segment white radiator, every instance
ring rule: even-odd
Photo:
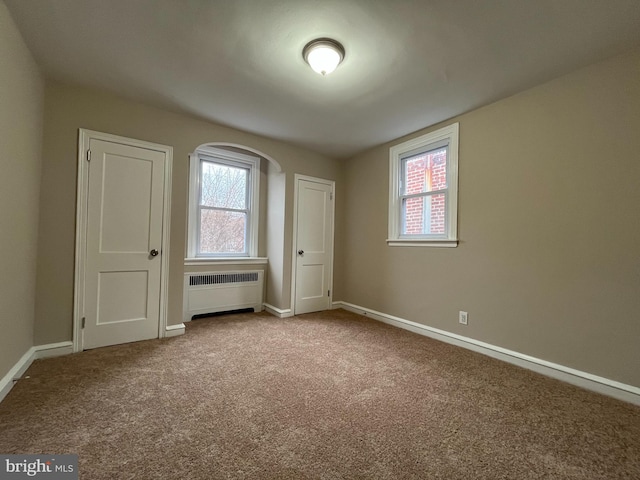
[[[183,321],[190,321],[192,316],[196,315],[250,308],[260,312],[263,308],[263,271],[238,271],[234,272],[202,272],[185,274],[184,289]]]

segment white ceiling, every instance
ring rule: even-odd
[[[430,125],[634,47],[640,44],[640,0],[161,0],[4,0],[46,76],[69,82],[106,89],[136,100],[189,113],[224,124],[297,144],[339,159]],[[310,39],[327,36],[340,41],[346,49],[346,60],[331,76],[320,77],[303,62],[301,49]]]

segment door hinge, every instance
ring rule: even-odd
[[[85,328],[86,318],[87,317],[82,317],[81,322],[81,328],[83,329]]]
[[[330,290],[328,290],[328,294],[326,295],[330,296]]]
[[[91,160],[91,150],[87,150],[86,157],[86,159],[89,163]]]
[[[333,195],[334,195],[332,190],[330,193],[330,200],[333,200]]]

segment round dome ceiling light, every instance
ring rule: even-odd
[[[304,59],[314,71],[324,76],[334,71],[344,58],[345,54],[344,47],[338,42],[332,39],[326,38],[319,38],[311,41],[304,47],[302,53]]]

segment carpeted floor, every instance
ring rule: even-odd
[[[640,479],[640,408],[571,386],[484,356],[388,326],[348,312],[339,310],[279,320],[265,313],[216,317],[190,322],[185,336],[98,349],[71,356],[36,361],[0,406],[0,453],[79,453],[81,479],[585,479]]]

